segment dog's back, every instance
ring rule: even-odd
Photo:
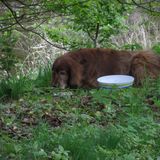
[[[131,75],[135,77],[135,81],[137,85],[141,84],[143,80],[147,77],[155,78],[159,76],[160,72],[160,57],[156,55],[146,51],[137,52],[119,51],[111,49],[103,49],[97,48],[93,49],[89,49],[85,48],[87,49],[78,49],[80,50],[70,52],[58,58],[58,61],[55,61],[54,65],[57,65],[59,61],[59,68],[63,68],[63,69],[67,75],[68,78],[66,82],[68,86],[87,87],[95,87],[98,85],[97,80],[98,77],[106,75],[111,75],[120,74]],[[54,80],[54,75],[53,78]]]
[[[155,54],[151,51],[139,51],[141,52],[137,52],[133,57],[131,63],[131,69],[130,74],[135,77],[135,81],[136,85],[140,85],[142,84],[144,79],[149,78],[153,79],[157,78],[160,74],[160,56]]]

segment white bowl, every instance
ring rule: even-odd
[[[134,81],[134,77],[126,75],[109,75],[107,76],[99,77],[97,80],[99,84],[99,86],[105,88],[109,89],[122,88],[126,88],[132,86]]]

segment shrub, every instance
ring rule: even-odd
[[[124,49],[133,51],[138,50],[142,50],[143,49],[142,46],[137,43],[132,43],[134,44],[126,44],[123,46],[121,47]]]

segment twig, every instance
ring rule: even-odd
[[[151,12],[160,13],[160,11],[155,10],[151,8],[151,6],[148,8],[143,6],[147,4],[150,5],[152,5],[150,4],[156,1],[154,0],[152,0],[148,2],[145,2],[141,3],[143,2],[138,3],[134,0],[132,0],[132,3],[129,3],[125,1],[117,0],[119,3],[123,4],[136,6],[143,9],[148,11]]]
[[[99,25],[100,27],[99,23],[97,23],[95,36],[94,41],[94,46],[96,49],[97,45],[97,40],[99,32]]]
[[[47,40],[42,34],[35,31],[34,32],[35,27],[34,29],[29,29],[24,27],[17,18],[16,12],[14,12],[8,3],[4,0],[2,0],[2,2],[10,11],[16,22],[23,30],[34,33],[35,34],[42,38],[44,40],[51,45],[57,48],[67,50],[66,48],[59,45],[54,44]]]

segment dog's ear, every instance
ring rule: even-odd
[[[82,79],[83,74],[82,76],[83,71],[81,70],[83,70],[81,65],[79,63],[72,59],[71,61],[70,59],[70,64],[69,68],[70,66],[69,71],[70,72],[69,83],[70,87],[81,87]]]

